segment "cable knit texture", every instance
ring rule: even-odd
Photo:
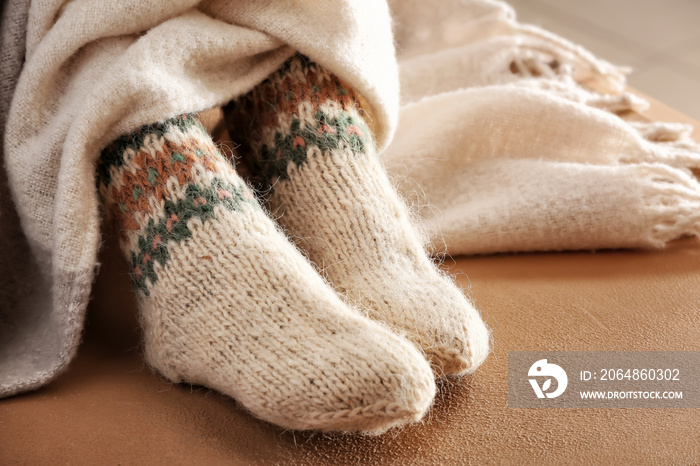
[[[406,422],[419,420],[429,408],[436,390],[429,364],[412,344],[343,303],[258,204],[247,186],[223,157],[195,116],[184,115],[119,138],[103,151],[98,169],[99,189],[108,213],[119,223],[122,247],[128,258],[140,298],[147,361],[170,381],[201,384],[232,396],[255,415],[286,428],[378,432]]]
[[[422,348],[433,364],[436,374],[463,374],[475,370],[489,354],[489,333],[478,313],[449,276],[440,272],[425,253],[420,236],[412,226],[407,208],[393,188],[376,153],[376,147],[357,94],[332,74],[303,56],[297,55],[288,61],[283,68],[249,93],[227,107],[226,112],[230,130],[253,174],[253,178],[268,195],[269,205],[289,234],[327,276],[334,287],[346,300],[368,309],[372,317],[403,333]]]

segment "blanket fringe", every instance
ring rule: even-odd
[[[640,152],[634,155],[627,155],[620,158],[620,163],[661,163],[674,168],[681,169],[700,168],[700,155],[697,151],[674,147],[673,145],[666,145],[663,143],[653,143],[648,148],[648,152]]]
[[[690,148],[695,144],[691,138],[693,130],[693,126],[689,124],[670,122],[629,122],[629,124],[639,132],[641,136],[650,141],[655,142],[679,142],[687,145],[686,147]]]
[[[613,113],[636,112],[640,113],[646,111],[650,106],[648,101],[630,92],[625,92],[615,95],[591,93],[590,98],[586,103],[591,106]]]
[[[700,168],[700,145],[690,138],[692,127],[678,123],[650,122],[651,123],[625,122],[643,138],[642,142],[646,150],[640,151],[633,155],[628,154],[619,160],[623,163],[653,163],[660,162],[672,167],[681,169]]]
[[[528,81],[532,78],[542,83],[539,87],[579,102],[614,113],[633,112],[643,112],[649,108],[649,103],[644,99],[626,90],[626,76],[631,70],[626,67],[619,67],[597,58],[587,50],[560,37],[534,26],[517,24],[510,25],[523,35],[518,37],[517,55],[513,59],[509,71]]]
[[[618,94],[624,92],[626,84],[626,75],[631,72],[631,68],[617,66],[596,57],[586,49],[550,32],[533,25],[522,24],[513,22],[511,26],[516,32],[549,44],[557,51],[556,55],[573,66],[570,72],[575,80],[581,85],[595,91],[606,94]]]
[[[513,84],[523,87],[534,88],[552,93],[564,98],[615,114],[621,114],[627,112],[634,112],[641,113],[647,110],[650,106],[648,101],[630,92],[624,92],[617,94],[602,94],[582,88],[569,76],[560,76],[555,79],[524,79],[516,82]]]
[[[639,164],[638,169],[643,192],[643,198],[650,221],[653,225],[648,240],[652,246],[660,248],[665,246],[667,242],[683,236],[693,236],[700,237],[700,184],[690,175],[684,171],[661,164]]]

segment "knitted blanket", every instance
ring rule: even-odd
[[[625,68],[616,67],[564,39],[534,26],[519,24],[512,9],[504,3],[487,0],[429,2],[396,0],[395,17],[402,99],[398,130],[390,147],[383,153],[388,170],[394,173],[400,190],[416,205],[434,251],[467,254],[519,251],[662,247],[669,241],[684,235],[698,235],[700,224],[700,186],[689,170],[700,164],[700,147],[690,137],[690,125],[638,121],[633,112],[643,111],[648,103],[625,90]]]
[[[148,123],[221,105],[253,88],[298,50],[340,77],[361,94],[387,167],[402,194],[415,206],[416,217],[433,251],[453,254],[625,247],[660,247],[677,236],[699,235],[700,187],[688,169],[699,165],[700,149],[689,137],[690,128],[679,124],[632,121],[629,110],[642,110],[646,103],[625,91],[624,70],[596,58],[581,48],[536,27],[519,24],[510,6],[493,0],[397,0],[388,4],[375,0],[299,0],[292,2],[258,2],[251,0],[124,0],[120,2],[10,0],[3,9],[0,69],[0,111],[3,134],[0,177],[0,363],[0,397],[38,388],[64,370],[77,351],[100,246],[100,218],[94,168],[101,149],[116,137]]]

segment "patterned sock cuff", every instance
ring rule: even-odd
[[[228,105],[225,111],[232,138],[240,145],[239,150],[252,173],[259,177],[256,181],[266,188],[271,187],[277,179],[288,179],[287,169],[290,163],[300,167],[306,162],[310,154],[320,151],[323,155],[332,150],[350,150],[354,152],[376,152],[372,134],[365,121],[365,113],[360,105],[358,94],[343,83],[339,78],[301,54],[297,54],[286,62],[282,68],[247,94]]]
[[[194,115],[181,115],[163,122],[145,126],[134,132],[120,137],[103,150],[97,169],[98,189],[108,215],[117,222],[120,232],[120,242],[130,262],[133,277],[138,289],[149,295],[148,288],[158,281],[157,264],[164,267],[169,259],[168,244],[172,241],[178,243],[186,240],[192,235],[188,223],[194,219],[204,222],[216,218],[215,207],[220,206],[230,211],[238,210],[244,202],[258,207],[252,194],[215,146],[210,136]]]

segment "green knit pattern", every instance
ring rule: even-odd
[[[359,95],[346,85],[337,77],[303,55],[298,54],[287,61],[281,69],[250,92],[231,103],[225,110],[231,136],[240,146],[240,151],[255,180],[263,189],[272,191],[277,180],[289,179],[288,169],[293,166],[300,167],[307,162],[310,153],[319,151],[325,155],[337,150],[348,150],[354,153],[372,153],[376,156],[373,135],[365,120],[365,113],[360,104]]]
[[[196,126],[205,133],[207,132],[195,114],[183,114],[163,121],[145,125],[131,133],[120,136],[111,143],[102,151],[97,169],[97,183],[108,185],[110,180],[110,171],[113,166],[120,170],[123,166],[125,161],[124,155],[126,151],[130,149],[136,153],[143,147],[146,137],[154,135],[160,139],[167,133],[175,129],[185,132]]]
[[[221,179],[216,179],[209,187],[200,187],[194,184],[188,185],[186,189],[186,198],[175,202],[169,200],[165,202],[163,219],[159,221],[149,220],[144,234],[138,238],[138,250],[131,252],[131,259],[132,277],[137,288],[148,297],[149,293],[146,280],[150,281],[152,286],[158,279],[155,269],[155,263],[165,266],[169,259],[169,251],[167,246],[170,241],[178,243],[185,241],[192,236],[192,231],[187,224],[189,220],[197,218],[203,222],[217,218],[213,206],[222,206],[231,211],[239,210],[243,202],[251,202],[244,195],[244,191],[241,186],[234,186]],[[226,196],[220,196],[221,191],[226,192]]]
[[[300,119],[294,117],[288,132],[277,132],[274,137],[274,144],[262,144],[257,160],[258,166],[264,177],[272,183],[278,179],[289,179],[288,168],[291,162],[297,167],[301,166],[307,161],[309,148],[316,147],[323,153],[327,154],[332,150],[349,148],[353,153],[364,153],[368,144],[373,143],[368,140],[369,129],[363,120],[344,111],[337,117],[330,117],[320,110],[315,113],[316,126],[307,124],[303,127]],[[348,130],[353,130],[360,128],[362,136]],[[326,132],[318,130],[325,127],[333,130]],[[298,144],[299,138],[303,139],[304,145]]]
[[[193,233],[188,223],[197,219],[203,223],[216,220],[216,208],[220,207],[228,211],[239,211],[245,202],[254,208],[260,208],[253,195],[216,148],[208,134],[194,115],[182,115],[156,124],[147,125],[128,135],[121,136],[103,151],[97,171],[99,187],[103,203],[120,228],[121,245],[127,252],[133,281],[138,290],[149,296],[149,288],[158,282],[157,265],[165,267],[170,259],[169,244],[186,242]],[[174,196],[173,191],[181,193]]]

